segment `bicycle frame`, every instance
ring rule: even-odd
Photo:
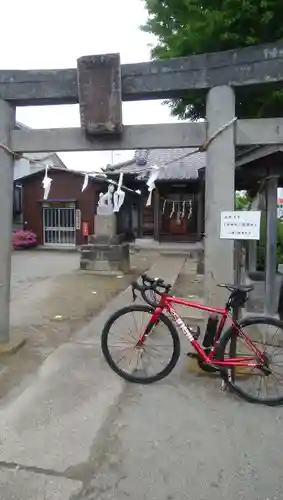
[[[141,346],[151,330],[153,325],[155,325],[160,315],[165,308],[173,320],[190,342],[194,348],[199,354],[204,363],[213,365],[214,366],[241,366],[258,367],[259,365],[258,361],[255,361],[255,357],[244,356],[246,357],[228,358],[222,361],[221,361],[214,358],[215,352],[215,348],[220,338],[227,321],[228,320],[235,330],[237,335],[241,336],[252,349],[255,353],[257,360],[261,360],[262,355],[250,339],[244,334],[239,325],[230,315],[230,309],[228,305],[223,309],[220,309],[206,306],[196,302],[188,301],[163,293],[160,299],[159,306],[156,307],[151,319],[138,343]],[[203,348],[193,336],[189,329],[174,308],[172,304],[176,304],[204,311],[210,313],[214,313],[220,316],[220,321],[214,338],[213,345],[208,355]]]

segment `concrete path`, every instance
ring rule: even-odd
[[[92,478],[78,494],[74,495],[73,500],[248,500],[279,500],[283,498],[283,477],[282,460],[283,438],[282,430],[283,420],[283,409],[257,406],[246,403],[228,392],[220,392],[220,379],[188,373],[188,360],[183,349],[178,363],[173,372],[161,382],[147,386],[127,385],[115,409],[109,416],[99,435],[100,446],[93,450],[93,459],[97,466]],[[187,262],[182,271],[183,278],[175,288],[185,297],[195,289],[190,287],[191,262]]]
[[[283,477],[282,460],[283,438],[282,432],[283,408],[258,407],[241,401],[231,394],[220,392],[220,380],[188,374],[186,370],[186,358],[182,355],[179,363],[171,374],[161,382],[147,386],[129,385],[116,410],[100,438],[104,445],[97,453],[97,461],[100,465],[89,484],[79,494],[74,496],[74,500],[265,500],[279,500],[283,498]]]
[[[98,447],[96,437],[117,405],[125,387],[124,381],[114,374],[102,359],[100,348],[100,335],[103,325],[110,314],[119,308],[131,303],[131,290],[127,289],[110,303],[101,314],[90,323],[68,343],[61,346],[44,362],[35,379],[31,380],[29,386],[25,388],[17,387],[0,405],[0,499],[13,499],[30,500],[42,498],[66,500],[90,480],[97,466],[97,455]],[[185,259],[180,257],[171,258],[160,257],[148,273],[154,276],[160,276],[174,284]],[[44,490],[46,483],[46,495],[38,494]]]

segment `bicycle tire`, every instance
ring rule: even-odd
[[[161,313],[158,319],[158,323],[163,322],[169,331],[173,341],[173,352],[169,363],[162,371],[153,376],[146,378],[133,375],[124,371],[119,368],[113,359],[108,348],[108,338],[110,330],[115,321],[122,316],[135,311],[149,312],[148,313],[153,315],[154,308],[144,305],[130,305],[132,306],[127,306],[117,311],[112,315],[109,318],[104,326],[101,337],[101,348],[106,361],[112,370],[121,377],[129,382],[143,384],[148,384],[156,382],[166,377],[173,370],[177,363],[180,356],[180,341],[178,333],[176,329],[170,320],[165,314]]]
[[[220,373],[222,377],[230,389],[239,396],[243,399],[251,403],[260,404],[270,406],[277,406],[283,404],[283,397],[263,398],[257,397],[250,394],[238,386],[236,381],[229,377],[229,368],[221,369]],[[272,317],[264,316],[259,316],[257,317],[248,317],[238,322],[240,328],[244,328],[248,326],[263,325],[268,325],[272,326],[277,327],[283,330],[283,322],[280,320]],[[219,346],[220,348],[220,356],[217,358],[223,360],[224,358],[225,349],[235,332],[235,330],[232,326],[224,332],[222,337],[221,337]]]

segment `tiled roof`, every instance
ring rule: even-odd
[[[181,181],[198,179],[200,170],[204,169],[206,165],[206,153],[196,153],[185,158],[182,156],[194,150],[191,148],[181,148],[177,149],[168,149],[136,150],[132,160],[114,165],[108,166],[105,172],[118,174],[121,172],[136,175],[138,179],[145,180],[148,178],[149,170],[153,165],[161,166],[171,161],[166,167],[162,168],[159,172],[158,180],[171,180]],[[236,161],[243,158],[244,162],[247,156],[247,163],[249,155],[255,152],[259,152],[259,156],[264,155],[265,146],[249,146],[245,147],[236,147]],[[276,145],[273,147],[269,147],[269,155],[281,149]]]
[[[199,176],[199,170],[205,168],[206,158],[206,153],[197,153],[185,158],[182,156],[194,150],[191,148],[180,148],[178,149],[163,149],[141,150],[136,150],[133,160],[108,167],[105,172],[111,172],[119,174],[121,172],[134,175],[136,174],[139,179],[147,179],[149,170],[153,165],[161,166],[169,162],[169,164],[160,170],[158,180],[184,180],[197,179]]]

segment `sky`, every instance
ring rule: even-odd
[[[150,45],[155,42],[152,36],[141,31],[138,27],[145,22],[147,15],[142,0],[82,0],[73,3],[68,0],[50,0],[46,3],[35,0],[10,0],[1,4],[1,18],[7,20],[1,24],[0,37],[1,44],[0,69],[45,69],[74,68],[79,57],[89,55],[119,52],[122,64],[146,61],[150,60]],[[17,120],[33,128],[73,127],[80,126],[78,105],[70,106],[49,106],[17,108]],[[124,125],[172,122],[177,120],[170,116],[170,109],[159,101],[123,103],[123,121]],[[89,171],[97,170],[113,161],[117,162],[131,158],[133,152],[107,152],[59,153],[68,168]]]

